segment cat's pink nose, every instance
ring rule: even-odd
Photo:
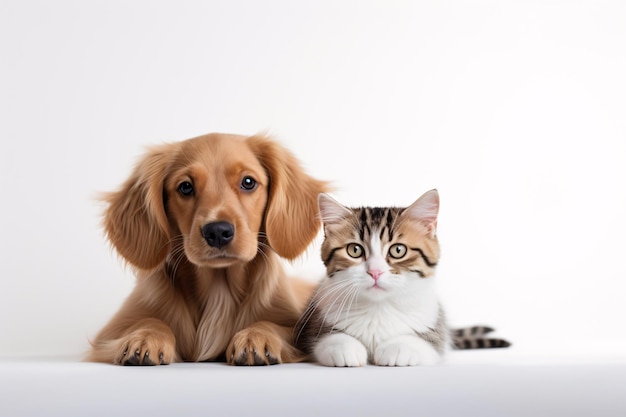
[[[380,276],[381,274],[382,276],[383,271],[376,269],[371,269],[367,272],[376,282]]]

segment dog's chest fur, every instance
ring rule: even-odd
[[[268,319],[267,315],[271,301],[269,294],[273,294],[272,287],[278,284],[278,272],[271,267],[273,263],[261,262],[255,266],[238,266],[220,269],[198,268],[190,264],[179,266],[174,277],[162,291],[169,292],[169,298],[174,300],[167,311],[161,311],[162,318],[170,324],[177,340],[177,349],[183,360],[190,361],[207,361],[221,359],[230,341],[236,332],[245,328],[256,321]],[[245,276],[248,280],[234,279],[233,277]]]

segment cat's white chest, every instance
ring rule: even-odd
[[[414,301],[414,303],[404,303],[397,305],[392,302],[381,302],[377,303],[363,302],[358,305],[337,322],[337,328],[341,329],[346,333],[360,340],[369,350],[373,350],[382,342],[398,336],[426,332],[435,327],[439,313],[439,306],[437,300],[434,296],[426,296]]]

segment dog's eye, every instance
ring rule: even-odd
[[[178,191],[183,195],[185,196],[189,196],[193,195],[194,191],[193,185],[192,183],[188,181],[183,181],[185,182],[180,183],[178,187]]]
[[[257,186],[257,181],[253,178],[249,176],[245,176],[241,182],[241,186],[242,190],[249,191],[250,191],[254,190]]]

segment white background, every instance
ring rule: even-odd
[[[2,1],[0,5],[0,342],[0,356],[80,354],[133,287],[135,279],[105,243],[100,226],[99,192],[115,189],[126,177],[145,146],[217,131],[245,134],[267,131],[293,151],[314,176],[334,181],[337,199],[349,205],[408,205],[427,189],[439,188],[442,204],[438,231],[443,250],[439,273],[441,296],[453,324],[485,323],[494,325],[520,349],[535,351],[557,346],[565,352],[624,345],[626,217],[626,2],[617,1],[314,1],[132,2],[114,1]],[[323,272],[316,246],[290,269],[313,279]]]

